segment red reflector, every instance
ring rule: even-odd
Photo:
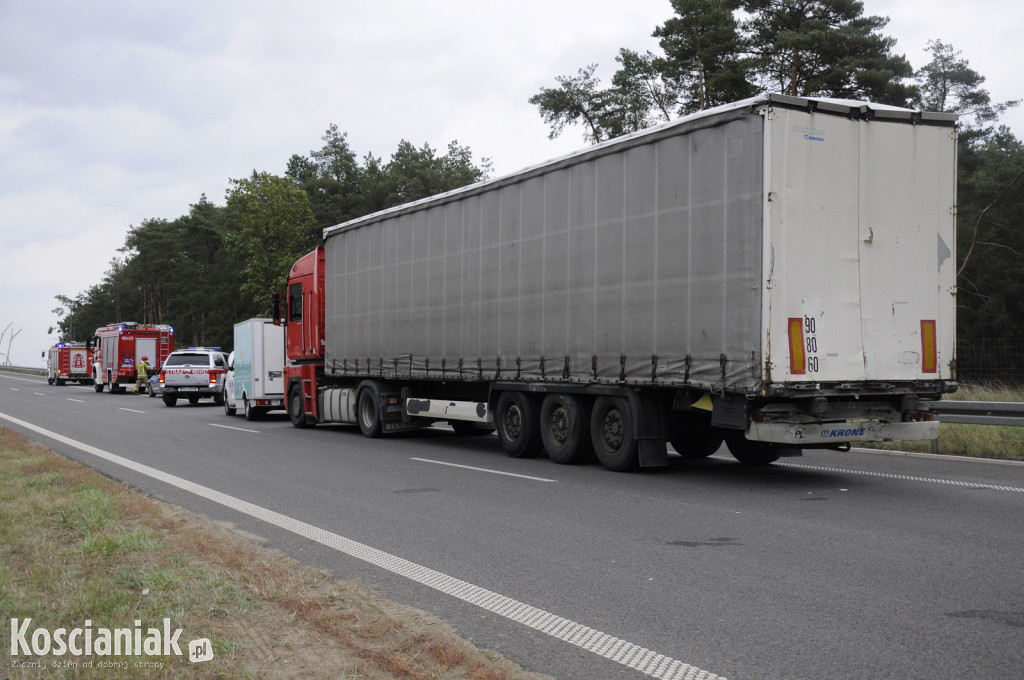
[[[921,327],[922,359],[922,372],[927,373],[937,373],[937,357],[936,320],[921,320]]]
[[[803,333],[803,318],[788,318],[788,328],[790,351],[791,374],[798,375],[806,374],[806,358]]]

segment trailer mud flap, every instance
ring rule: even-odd
[[[833,445],[849,442],[884,442],[937,439],[940,425],[939,421],[886,423],[874,421],[821,424],[767,423],[752,422],[745,437],[750,440],[782,444],[805,445]]]

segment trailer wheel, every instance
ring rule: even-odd
[[[311,423],[307,420],[304,408],[304,397],[301,386],[297,381],[292,386],[289,391],[288,402],[288,410],[289,416],[294,427],[299,429],[310,427]]]
[[[612,471],[626,471],[636,468],[638,464],[638,446],[634,431],[629,401],[625,397],[611,396],[603,396],[595,399],[591,419],[591,434],[596,455],[603,466]]]
[[[686,459],[694,460],[708,457],[717,452],[723,443],[723,437],[711,428],[709,419],[696,416],[681,416],[671,419],[668,430],[670,443],[679,455]]]
[[[516,458],[535,456],[543,447],[540,434],[539,421],[536,403],[527,394],[516,391],[502,392],[497,403],[497,417],[496,421],[498,437],[507,455]]]
[[[780,454],[775,447],[767,443],[747,440],[742,431],[727,436],[725,440],[730,452],[737,461],[744,465],[754,467],[769,465],[780,458]]]
[[[357,419],[363,435],[369,438],[378,438],[381,434],[381,424],[378,393],[376,389],[371,386],[367,386],[360,391],[357,403]]]
[[[568,394],[548,393],[543,400],[540,413],[541,437],[545,451],[551,460],[560,464],[577,464],[585,461],[593,451],[591,440],[589,410],[576,395]]]

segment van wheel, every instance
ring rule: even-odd
[[[380,436],[382,431],[378,395],[377,390],[370,385],[360,391],[357,403],[357,419],[363,435],[369,438],[376,438]]]
[[[229,400],[225,398],[223,403],[224,411],[227,416],[234,416],[236,412],[236,408],[230,406]]]
[[[295,428],[306,428],[312,425],[307,419],[304,408],[304,398],[300,384],[296,382],[292,386],[289,391],[288,402],[288,412],[292,423]]]
[[[611,396],[602,396],[595,400],[591,417],[591,434],[596,455],[603,466],[610,471],[627,471],[637,467],[639,458],[637,441],[635,436],[629,402],[625,397]]]
[[[560,464],[577,464],[585,461],[593,451],[591,440],[589,410],[576,395],[551,393],[546,395],[542,403],[540,414],[540,431],[544,449],[551,460]]]
[[[523,392],[508,391],[502,393],[497,404],[497,431],[499,440],[508,456],[516,458],[535,456],[543,449],[540,433],[538,410],[535,401]]]

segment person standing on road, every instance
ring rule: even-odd
[[[151,367],[148,363],[148,356],[142,356],[141,360],[137,366],[137,379],[134,394],[146,394],[145,385],[147,384]]]

